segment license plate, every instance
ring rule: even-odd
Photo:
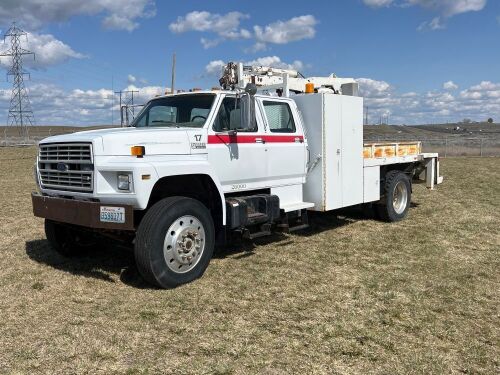
[[[100,222],[121,223],[125,223],[125,208],[123,207],[119,207],[101,206],[100,209]]]

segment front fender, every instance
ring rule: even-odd
[[[226,225],[226,215],[225,200],[222,186],[215,172],[207,159],[206,155],[192,155],[183,157],[175,156],[170,156],[166,157],[161,160],[157,159],[153,162],[157,177],[156,181],[164,177],[186,175],[206,175],[212,180],[218,191],[222,204],[221,210],[223,215],[222,214],[223,225]]]

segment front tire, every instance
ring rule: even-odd
[[[163,288],[172,288],[192,281],[202,276],[212,258],[215,240],[214,224],[209,211],[201,202],[187,197],[169,197],[158,202],[151,207],[142,220],[137,231],[135,247],[135,257],[138,269],[145,280],[154,285]]]
[[[375,206],[377,216],[381,219],[388,222],[394,222],[402,220],[407,216],[411,200],[411,184],[407,175],[400,171],[394,170],[388,172],[385,177],[384,190],[384,198],[383,202]]]

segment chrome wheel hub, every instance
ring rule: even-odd
[[[197,265],[205,248],[205,230],[200,220],[193,216],[182,216],[173,222],[167,231],[164,243],[164,255],[167,266],[173,271],[177,273],[184,273],[189,271]]]
[[[408,203],[408,192],[406,184],[402,181],[399,181],[396,185],[394,189],[393,196],[393,207],[396,213],[398,214],[402,214],[405,210]]]

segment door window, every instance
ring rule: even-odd
[[[250,128],[243,128],[241,122],[241,116],[240,101],[233,97],[225,97],[222,102],[220,106],[219,110],[214,122],[213,129],[216,132],[223,132],[231,130],[236,130],[240,132],[253,132],[257,131],[257,127],[249,129]]]
[[[295,133],[296,129],[292,113],[289,104],[284,102],[264,101],[263,104],[267,119],[268,124],[271,132],[280,133]]]

